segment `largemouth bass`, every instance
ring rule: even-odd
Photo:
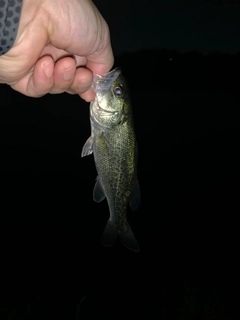
[[[119,68],[117,68],[102,76],[96,74],[93,80],[92,87],[96,94],[95,100],[90,105],[90,112],[91,134],[82,149],[82,157],[93,153],[95,163],[98,174],[93,192],[93,199],[98,203],[106,198],[109,206],[110,216],[102,236],[102,244],[106,246],[112,246],[118,236],[122,244],[126,247],[134,251],[139,251],[139,246],[131,229],[127,221],[127,215],[128,203],[133,211],[140,205],[140,190],[137,175],[137,144],[134,129],[131,103],[127,83]]]

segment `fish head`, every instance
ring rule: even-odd
[[[121,72],[120,68],[116,68],[111,71],[103,75],[95,75],[93,80],[92,87],[96,94],[95,100],[91,103],[91,116],[95,122],[99,125],[105,127],[112,127],[118,124],[123,120],[125,115],[127,112],[129,104],[129,96],[128,89],[126,81]]]

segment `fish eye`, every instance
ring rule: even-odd
[[[123,90],[121,86],[117,86],[116,88],[115,86],[114,92],[116,96],[121,96],[123,94]]]

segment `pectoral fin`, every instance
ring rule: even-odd
[[[93,192],[93,200],[98,203],[105,199],[105,195],[103,190],[98,176],[97,175],[96,181]]]
[[[140,188],[139,183],[137,178],[135,181],[135,183],[130,197],[129,204],[130,206],[133,211],[136,210],[139,206],[141,201]]]
[[[90,136],[85,143],[82,149],[81,156],[82,157],[90,155],[93,151],[93,140],[92,136]]]

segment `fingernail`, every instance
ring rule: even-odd
[[[73,70],[68,70],[70,71],[65,71],[63,74],[63,76],[64,80],[68,81],[72,79],[74,75],[75,74],[71,71]]]
[[[50,67],[49,64],[45,63],[43,65],[44,72],[47,78],[49,78],[53,77],[54,69],[51,65]]]

